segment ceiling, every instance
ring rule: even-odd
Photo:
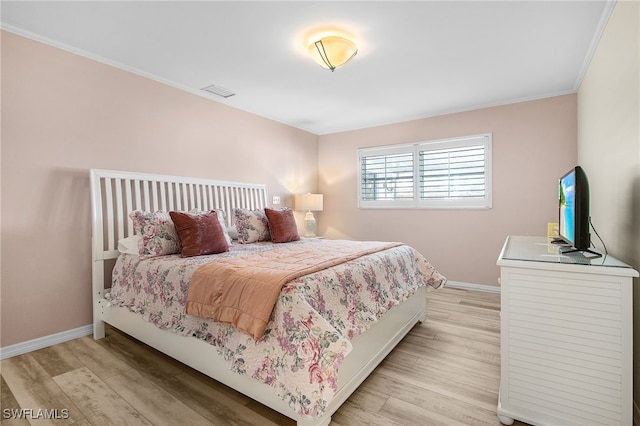
[[[155,1],[103,2],[95,1],[1,1],[2,28],[156,80],[210,99],[320,135],[576,92],[614,4],[606,1],[387,1],[224,1]],[[309,58],[305,45],[310,31],[324,26],[335,27],[352,34],[360,49],[355,59],[334,72],[324,69]],[[236,93],[227,99],[200,90],[213,83]]]

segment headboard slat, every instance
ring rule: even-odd
[[[142,181],[142,195],[143,203],[141,207],[141,209],[148,210],[153,210],[150,206],[149,186],[149,182],[147,181]]]
[[[176,183],[175,186],[175,195],[174,193],[175,199],[175,210],[183,210],[182,207],[182,200],[183,184],[181,183]]]
[[[193,209],[195,204],[194,199],[195,199],[194,195],[194,185],[192,184],[187,184],[187,193],[188,197],[185,202],[186,204],[185,206],[185,210],[189,210]]]
[[[122,209],[116,209],[115,214],[116,218],[115,221],[117,229],[117,239],[125,238],[124,237],[125,230],[124,229],[126,220]],[[122,183],[123,183],[121,179],[115,179],[115,206],[123,206]]]
[[[170,211],[169,206],[166,195],[165,186],[166,186],[164,182],[162,182],[158,185],[160,185],[160,196],[162,200],[162,201],[161,205],[163,210],[167,210]]]
[[[135,178],[134,183],[133,189],[135,196],[135,203],[133,206],[134,209],[142,209],[142,201],[140,189],[141,188],[141,184],[139,180]]]
[[[167,199],[168,203],[167,203],[169,211],[170,210],[174,210],[174,198],[175,200],[174,191],[174,185],[170,183],[167,183]]]
[[[105,187],[104,185],[105,193],[106,219],[105,223],[107,227],[106,231],[107,241],[107,249],[115,245],[114,228],[114,220],[113,209],[109,207],[113,205],[112,189],[113,179],[105,180]]]
[[[150,182],[151,190],[151,203],[152,207],[148,210],[153,211],[161,210],[160,203],[159,205],[160,200],[158,200],[157,182],[152,182],[151,184]]]
[[[221,208],[226,212],[232,212],[231,200],[228,187],[225,186],[221,188],[222,194],[223,205]]]
[[[125,194],[124,205],[129,206],[133,206],[132,189],[131,191],[132,185],[132,181],[129,179],[123,179],[124,183]],[[128,212],[124,212],[127,216],[127,232],[132,233],[132,220],[128,216]]]

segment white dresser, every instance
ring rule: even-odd
[[[639,274],[629,266],[609,256],[591,259],[575,255],[560,255],[556,245],[550,244],[546,237],[509,236],[496,263],[500,266],[501,298],[501,372],[500,393],[497,411],[499,419],[503,424],[511,424],[515,419],[537,425],[633,425],[633,388],[632,279]]]

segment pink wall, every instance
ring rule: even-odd
[[[547,222],[557,222],[557,179],[577,162],[577,107],[575,94],[545,99],[477,110],[367,129],[321,136],[319,146],[319,189],[324,195],[325,208],[318,221],[320,233],[331,238],[346,238],[402,241],[416,248],[438,269],[452,281],[496,286],[499,273],[495,263],[507,235],[545,235]],[[363,210],[357,208],[357,148],[364,147],[441,139],[492,132],[493,144],[493,208],[485,211],[437,210]]]
[[[2,73],[1,246],[1,347],[91,324],[90,199],[88,170],[93,167],[261,183],[267,183],[271,195],[280,195],[285,205],[292,205],[291,193],[316,190],[318,136],[229,107],[136,75],[2,31]]]
[[[546,222],[555,220],[556,178],[576,163],[576,96],[571,95],[319,137],[170,87],[94,61],[2,31],[2,60],[1,259],[1,347],[91,324],[91,308],[89,168],[102,168],[267,183],[271,195],[280,195],[285,205],[292,205],[292,193],[320,190],[325,196],[325,210],[318,214],[319,231],[328,237],[405,241],[420,250],[436,267],[454,281],[495,285],[498,274],[495,261],[506,234],[544,234]],[[489,132],[493,133],[494,207],[488,211],[399,210],[389,211],[361,210],[356,209],[356,149],[360,147],[428,140]]]

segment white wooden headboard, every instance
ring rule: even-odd
[[[118,258],[118,240],[133,235],[132,221],[129,217],[130,212],[137,209],[151,211],[178,211],[222,209],[226,214],[227,225],[232,225],[232,213],[235,208],[262,209],[268,206],[266,185],[151,174],[108,170],[90,169],[92,223],[92,275],[94,304],[104,296],[105,280],[105,260]],[[98,306],[94,305],[94,315]]]
[[[222,181],[194,178],[105,170],[91,169],[92,220],[93,260],[101,260],[118,257],[117,246],[118,240],[133,234],[132,222],[128,215],[132,211],[137,209],[151,211],[178,211],[222,209],[226,214],[227,226],[231,225],[233,208],[262,209],[267,206],[267,190],[266,185]]]

